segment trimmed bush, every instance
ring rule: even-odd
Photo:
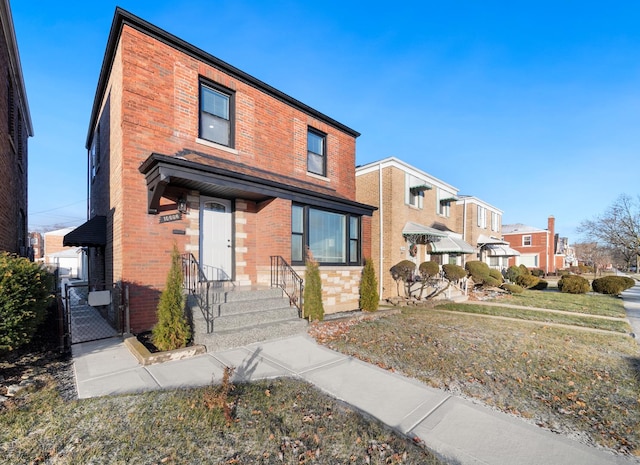
[[[516,284],[526,289],[532,288],[538,284],[541,279],[530,274],[520,274],[516,279],[515,284]]]
[[[365,259],[365,264],[362,273],[360,285],[360,310],[372,312],[378,310],[379,300],[378,285],[372,260],[370,259]]]
[[[393,278],[396,282],[397,288],[397,293],[400,297],[399,286],[400,281],[406,283],[410,283],[413,279],[415,272],[416,264],[409,260],[403,260],[390,268],[390,272]],[[407,295],[409,294],[407,288]]]
[[[544,276],[545,274],[544,270],[537,268],[533,269],[532,268],[531,273],[532,275],[540,278]]]
[[[442,267],[445,278],[449,281],[454,282],[464,278],[469,274],[466,269],[458,265],[452,264],[443,264]]]
[[[561,292],[565,293],[576,294],[583,294],[588,292],[590,288],[589,281],[581,276],[573,275],[568,275],[562,277],[558,282],[558,288]]]
[[[521,269],[517,266],[511,265],[507,270],[505,274],[505,278],[511,282],[515,284],[516,280],[521,273]]]
[[[424,281],[435,276],[440,272],[440,268],[438,263],[433,261],[427,261],[421,263],[418,268],[420,275]]]
[[[168,275],[165,288],[161,295],[157,310],[158,321],[152,331],[153,344],[159,349],[163,351],[173,350],[186,346],[191,336],[191,332],[189,324],[185,315],[185,299],[183,291],[183,276],[181,258],[175,243],[173,249],[171,256],[171,266]]]
[[[547,289],[548,285],[548,282],[545,280],[539,279],[537,283],[529,289],[536,290],[543,290]]]
[[[516,284],[504,283],[499,287],[513,294],[519,294],[524,292],[524,288]]]
[[[491,276],[488,276],[485,280],[483,284],[484,285],[486,286],[499,287],[502,283],[503,282]]]
[[[631,278],[624,276],[608,276],[600,278],[594,279],[592,283],[592,289],[598,293],[612,295],[617,295],[628,289],[634,285],[635,281]]]
[[[523,264],[522,264],[517,267],[520,269],[520,274],[522,275],[527,274],[525,275],[530,275],[531,273],[531,271]]]
[[[44,320],[47,308],[52,299],[53,276],[40,265],[18,256],[3,252],[0,256],[0,351],[9,351],[14,350],[30,342],[40,323]]]
[[[501,272],[499,270],[495,269],[490,269],[489,272],[490,277],[493,278],[499,282],[500,284],[504,282],[504,279]]]
[[[322,283],[318,264],[309,253],[306,263],[305,278],[303,296],[303,316],[311,321],[322,321],[324,318],[324,309],[322,297]]]
[[[483,262],[479,261],[470,261],[465,264],[465,268],[469,273],[475,283],[480,284],[484,284],[486,280],[490,277],[490,270],[487,264]]]

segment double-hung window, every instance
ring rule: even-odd
[[[199,137],[206,140],[229,147],[233,147],[233,94],[223,89],[216,86],[200,83],[200,122]]]
[[[532,244],[532,236],[530,235],[526,235],[522,236],[522,245],[525,246],[531,246]]]
[[[361,247],[361,236],[360,217],[353,215],[329,211],[309,206],[293,205],[292,210],[291,253],[291,263],[304,264],[307,247],[317,262],[327,264],[351,264],[355,265],[360,263]]]
[[[308,172],[322,176],[326,176],[326,134],[322,133],[321,132],[310,128],[307,134],[307,168]]]
[[[477,207],[477,226],[481,228],[486,228],[486,208],[479,205]]]
[[[491,230],[495,232],[499,231],[500,227],[500,216],[499,214],[495,212],[491,212]]]

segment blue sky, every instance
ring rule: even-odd
[[[338,2],[274,1],[122,1],[68,2],[13,0],[11,4],[35,134],[29,143],[29,229],[80,225],[86,218],[86,134],[92,103],[114,10],[117,5],[233,65],[362,133],[357,142],[357,164],[363,164],[390,156],[397,157],[458,188],[461,194],[473,195],[504,211],[503,223],[521,223],[545,229],[549,214],[556,217],[556,231],[573,242],[580,239],[575,229],[579,223],[605,211],[620,194],[638,195],[640,130],[640,2],[550,1],[527,2],[481,1]]]

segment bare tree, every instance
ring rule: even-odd
[[[612,263],[612,259],[611,248],[600,245],[596,242],[586,242],[582,243],[577,243],[573,246],[575,250],[578,260],[588,266],[592,267],[594,275],[594,280],[597,276],[597,273]]]
[[[640,196],[635,199],[623,193],[603,214],[582,222],[578,228],[578,232],[584,234],[588,240],[605,244],[615,251],[617,255],[625,258],[627,267],[633,263],[637,266],[640,259]]]

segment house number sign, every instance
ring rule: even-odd
[[[177,213],[160,216],[159,221],[160,223],[164,223],[176,221],[180,220],[182,218],[182,214],[179,212]]]

